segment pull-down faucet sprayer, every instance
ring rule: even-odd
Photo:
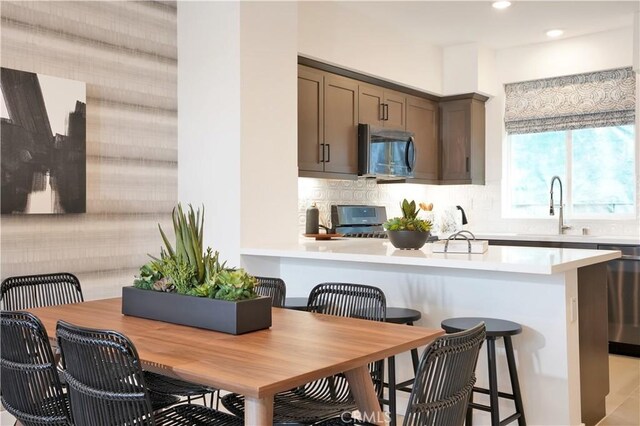
[[[559,218],[558,233],[563,234],[566,229],[570,229],[572,227],[564,225],[563,220],[563,193],[562,182],[559,176],[553,176],[551,181],[550,190],[550,205],[549,212],[552,217],[555,213],[554,208],[554,201],[553,194],[554,184],[557,179],[558,183],[560,188],[560,201]]]

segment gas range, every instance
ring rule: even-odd
[[[331,220],[333,232],[342,234],[346,237],[365,238],[387,238],[387,235],[382,225],[387,219],[385,206],[355,205],[331,205]]]

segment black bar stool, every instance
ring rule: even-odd
[[[308,297],[287,297],[285,300],[285,305],[284,307],[288,309],[306,311],[307,309]]]
[[[486,332],[489,378],[489,389],[474,387],[471,394],[467,412],[466,425],[470,426],[472,422],[472,410],[477,409],[491,413],[491,426],[500,426],[508,424],[518,419],[518,426],[526,426],[525,418],[516,367],[511,336],[522,333],[522,327],[517,323],[505,320],[479,317],[465,317],[463,318],[452,318],[442,321],[441,326],[448,333],[458,332],[469,329],[483,321],[486,326]],[[512,390],[512,394],[498,391],[495,342],[501,336],[504,340],[508,367]],[[500,422],[499,409],[499,397],[514,400],[516,412]],[[477,404],[473,402],[473,392],[489,395],[490,405]]]
[[[415,347],[411,352],[412,361],[414,373],[414,378],[396,384],[395,367],[395,356],[387,358],[388,366],[388,383],[382,384],[389,388],[389,399],[381,402],[388,402],[389,410],[391,417],[390,426],[395,426],[397,409],[396,398],[396,391],[412,392],[409,386],[413,384],[419,363],[418,351]],[[406,308],[386,307],[386,322],[398,324],[405,324],[413,327],[415,321],[421,320],[421,312],[417,310]]]

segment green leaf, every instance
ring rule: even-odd
[[[161,236],[167,249],[169,256],[175,256],[175,253],[173,248],[171,244],[162,229],[159,223],[158,222],[158,227],[161,234]]]

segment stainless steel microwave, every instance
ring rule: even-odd
[[[413,178],[416,152],[413,133],[373,126],[366,124],[358,124],[358,176],[390,179]]]

